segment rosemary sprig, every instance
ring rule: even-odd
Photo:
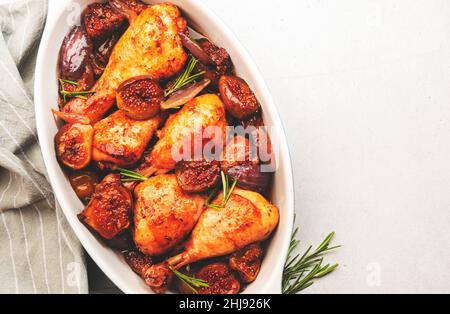
[[[147,179],[147,177],[143,176],[140,174],[136,172],[129,170],[121,168],[116,169],[118,170],[121,176],[121,180],[123,183],[132,182],[146,181]]]
[[[71,96],[88,95],[94,94],[97,92],[93,91],[71,91],[61,90],[61,93],[67,95]]]
[[[223,193],[223,200],[221,204],[211,204],[211,202],[216,195],[218,191],[218,189],[217,188],[213,190],[211,194],[209,195],[207,200],[206,205],[209,208],[217,209],[218,210],[224,208],[227,203],[229,200],[236,186],[237,182],[237,180],[233,180],[233,182],[230,188],[230,184],[228,176],[222,171],[221,172],[222,185]]]
[[[65,83],[72,85],[77,86],[81,85],[79,83],[74,81],[62,79],[59,79],[59,80],[62,86],[64,82]]]
[[[198,62],[198,60],[193,57],[191,57],[188,62],[186,67],[184,70],[177,79],[165,92],[165,96],[167,97],[186,86],[190,84],[200,77],[204,74],[205,74],[205,70],[195,74],[192,74],[193,71]]]
[[[174,274],[174,275],[187,285],[192,291],[196,293],[197,291],[196,287],[197,288],[205,287],[209,287],[208,283],[200,279],[186,275],[169,266],[169,268]]]
[[[323,266],[323,255],[331,251],[340,247],[339,246],[330,247],[330,243],[335,234],[334,232],[330,233],[322,243],[313,251],[311,245],[302,256],[298,255],[292,257],[294,251],[300,242],[296,237],[299,229],[297,228],[293,232],[288,253],[288,257],[284,267],[282,286],[283,292],[285,294],[294,294],[300,292],[313,285],[315,279],[322,278],[331,273],[338,267],[338,264],[327,264]]]
[[[73,97],[82,99],[86,100],[87,99],[84,95],[88,95],[95,94],[95,91],[76,91],[70,92],[72,91],[66,91],[64,88],[64,83],[65,83],[72,85],[77,86],[81,85],[77,82],[69,80],[61,79],[59,79],[61,85],[61,89],[60,93],[63,95],[64,103],[68,102],[67,101],[67,97]]]

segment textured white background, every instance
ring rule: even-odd
[[[308,292],[313,293],[450,292],[450,0],[398,0],[394,1],[332,0],[204,0],[230,27],[250,51],[267,81],[285,125],[294,164],[297,213],[301,239],[306,243],[318,243],[330,231],[336,231],[336,243],[344,246],[329,259],[341,263],[339,270],[328,278],[316,283]]]

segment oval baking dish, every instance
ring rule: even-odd
[[[71,187],[68,179],[57,160],[54,145],[54,138],[59,129],[51,112],[52,107],[57,109],[58,87],[56,70],[60,44],[84,8],[89,4],[97,1],[67,0],[65,5],[54,6],[50,4],[47,24],[41,41],[36,68],[35,89],[35,103],[37,130],[48,176],[56,197],[70,225],[88,253],[109,278],[125,293],[151,293],[150,288],[129,268],[122,255],[108,248],[88,231],[77,218],[77,214],[81,212],[84,206]],[[280,209],[280,222],[267,250],[260,273],[256,281],[247,287],[243,293],[281,293],[281,284],[282,272],[291,236],[294,212],[294,194],[291,162],[286,139],[276,107],[258,70],[246,51],[227,27],[202,3],[196,0],[170,0],[169,2],[178,6],[189,19],[195,22],[197,28],[202,30],[212,41],[227,49],[233,61],[238,75],[246,80],[257,96],[263,109],[265,125],[270,126],[277,166],[272,189],[272,202]],[[149,3],[156,3],[165,1],[143,1]]]

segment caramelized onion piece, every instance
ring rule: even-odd
[[[67,124],[62,127],[55,137],[55,147],[58,159],[62,164],[74,170],[79,170],[88,166],[91,160],[92,146],[93,130],[92,126],[78,123],[73,124]]]
[[[177,108],[187,103],[193,99],[205,89],[211,82],[209,79],[204,79],[201,81],[197,82],[192,85],[187,87],[172,94],[166,101],[161,104],[161,108],[165,110]]]
[[[164,99],[164,93],[159,84],[154,80],[146,76],[140,76],[138,77],[132,78],[122,83],[117,92],[117,107],[121,110],[130,118],[138,120],[147,120],[157,115],[160,111],[161,104]]]
[[[99,182],[99,178],[98,174],[92,171],[77,171],[69,174],[69,180],[72,187],[79,198],[84,202],[88,202],[93,194],[97,185]]]
[[[61,73],[63,78],[73,80],[79,79],[85,71],[85,68],[88,62],[93,49],[93,45],[85,30],[80,26],[75,26],[66,36],[60,49],[59,62]]]
[[[206,65],[211,65],[215,63],[213,61],[209,56],[197,42],[189,37],[187,34],[183,33],[179,33],[179,35],[184,46],[192,55],[202,63]]]
[[[234,253],[230,256],[229,263],[230,268],[238,273],[241,279],[245,283],[250,283],[256,280],[260,270],[262,261],[263,250],[260,244],[252,244],[239,251]]]
[[[236,180],[238,186],[244,189],[251,190],[259,193],[264,194],[267,190],[271,181],[272,176],[272,172],[266,172],[262,171],[262,165],[251,163],[244,163],[246,164],[237,165],[228,169],[226,173],[231,180]]]
[[[255,95],[246,82],[242,79],[237,77],[231,76],[222,76],[219,82],[219,88],[222,99],[228,112],[236,118],[241,120],[249,117],[255,114],[260,110],[260,106]]]
[[[103,238],[107,240],[111,240],[117,237],[128,229],[131,223],[130,218],[130,214],[132,210],[132,197],[130,191],[122,186],[120,174],[111,174],[104,178],[102,182],[97,186],[90,202],[83,212],[78,215],[79,220],[83,223],[90,229],[94,231]]]
[[[178,183],[183,191],[190,193],[198,193],[206,191],[210,189],[215,186],[218,182],[220,178],[220,164],[216,161],[208,161],[204,160],[202,161],[182,161],[177,164],[176,171],[176,175]]]
[[[88,125],[90,124],[90,119],[82,115],[74,113],[69,113],[58,111],[54,109],[50,109],[54,115],[67,123],[73,124],[74,123],[78,123]]]

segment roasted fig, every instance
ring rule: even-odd
[[[143,277],[146,283],[155,293],[160,294],[166,293],[172,281],[174,275],[172,271],[169,267],[167,263],[162,263],[148,268],[144,273]]]
[[[210,189],[215,186],[218,182],[220,178],[220,167],[219,162],[215,161],[210,161],[203,160],[199,161],[180,161],[177,165],[176,170],[176,174],[178,183],[182,190],[189,193],[197,193],[204,192]]]
[[[85,72],[85,68],[88,62],[93,49],[93,45],[85,30],[80,26],[75,26],[66,36],[61,47],[59,56],[60,60],[59,63],[62,77],[65,79],[74,80],[78,80]]]
[[[243,79],[233,76],[221,76],[219,83],[219,88],[222,99],[228,112],[236,118],[241,120],[249,117],[255,114],[260,110],[260,106],[257,99],[255,95],[248,85]]]
[[[195,278],[202,280],[208,283],[209,287],[201,287],[197,289],[197,294],[238,294],[240,290],[240,283],[231,272],[229,267],[223,263],[213,263],[203,267],[195,274]]]
[[[161,105],[164,99],[164,93],[159,84],[154,80],[148,77],[143,76],[130,79],[121,84],[118,90],[117,97],[117,107],[121,110],[130,118],[138,120],[144,120],[149,119],[155,116],[159,113]]]
[[[78,123],[73,124],[67,124],[62,127],[55,137],[55,147],[58,159],[64,165],[74,170],[79,170],[88,166],[91,160],[92,146],[93,130],[92,126]]]
[[[231,168],[238,165],[246,164],[250,163],[257,164],[259,163],[258,153],[256,145],[252,144],[250,140],[242,135],[236,135],[228,142],[222,154],[221,164],[221,168],[225,173]]]
[[[143,277],[145,273],[148,269],[153,263],[152,258],[137,251],[126,251],[128,252],[124,252],[124,257],[127,263],[134,272],[140,276]]]
[[[198,44],[201,48],[209,57],[209,58],[216,67],[216,70],[222,75],[229,73],[232,69],[232,62],[229,54],[224,48],[220,48],[216,46],[210,41],[206,38],[202,38],[197,40]]]
[[[93,3],[88,6],[83,14],[83,18],[87,34],[92,38],[96,40],[99,40],[108,36],[114,32],[122,27],[127,21],[126,17],[112,9],[108,3]]]
[[[79,198],[84,202],[89,202],[95,190],[95,188],[99,182],[99,175],[92,171],[74,171],[69,176],[69,180],[73,189]]]
[[[82,213],[78,215],[80,221],[103,238],[107,240],[113,239],[125,231],[130,227],[130,216],[132,209],[132,199],[131,192],[122,185],[120,174],[111,174],[104,178],[97,186],[91,200],[88,205]]]
[[[229,263],[230,268],[238,273],[241,279],[245,283],[250,283],[256,280],[260,270],[262,261],[263,254],[263,250],[260,244],[252,244],[239,251],[234,253],[230,256]]]
[[[258,164],[252,163],[246,163],[237,165],[230,168],[225,172],[231,180],[236,180],[238,186],[244,189],[251,190],[260,193],[264,195],[267,190],[271,181],[272,176],[272,172],[268,171],[263,171],[263,166]]]
[[[131,21],[137,17],[141,12],[147,8],[147,5],[142,2],[138,0],[109,0],[109,3],[113,9],[122,14],[130,21]]]

